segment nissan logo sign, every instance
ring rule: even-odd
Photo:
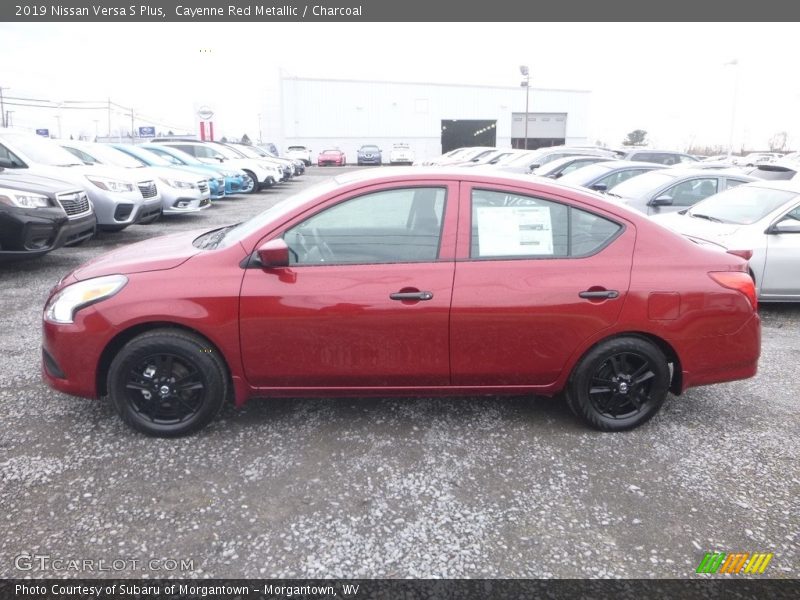
[[[203,120],[210,120],[214,115],[213,111],[207,106],[203,106],[198,110],[197,115]]]

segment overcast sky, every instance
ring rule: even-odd
[[[787,131],[790,144],[800,147],[800,80],[793,71],[797,24],[552,23],[365,23],[79,23],[1,23],[0,28],[0,83],[6,96],[64,100],[103,100],[107,98],[171,125],[192,127],[194,106],[213,103],[219,135],[258,134],[258,114],[269,118],[263,103],[279,69],[298,77],[456,83],[519,86],[519,64],[530,65],[533,87],[579,89],[592,91],[591,138],[616,146],[632,129],[645,129],[658,146],[681,148],[693,143],[728,145],[737,71],[739,80],[733,145],[765,149],[774,133]],[[22,106],[6,106],[16,126],[56,128],[52,117]],[[74,110],[61,123],[75,130]],[[104,134],[106,122],[85,125]],[[725,65],[736,58],[738,66]],[[535,92],[530,109],[535,112]],[[403,60],[395,57],[401,47]]]

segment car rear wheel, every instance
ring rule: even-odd
[[[671,377],[668,361],[662,351],[649,341],[636,337],[622,337],[602,342],[589,351],[578,363],[572,373],[566,391],[567,402],[574,413],[592,427],[606,431],[620,431],[634,428],[644,423],[657,413],[667,396]]]
[[[107,387],[111,403],[124,422],[135,429],[149,435],[164,437],[175,437],[195,432],[209,423],[218,413],[229,394],[227,371],[225,364],[218,352],[200,337],[180,330],[162,329],[142,334],[126,344],[113,359],[108,374]]]

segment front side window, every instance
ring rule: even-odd
[[[617,185],[631,178],[647,172],[646,170],[623,170],[617,171],[597,181],[594,185],[603,184],[605,185],[607,190],[612,190]]]
[[[428,262],[437,260],[447,192],[444,188],[418,187],[395,189],[371,193],[342,202],[320,212],[286,231],[283,237],[289,247],[291,265],[343,264],[367,264]]]
[[[586,256],[597,252],[614,238],[622,228],[619,224],[598,215],[553,201],[512,193],[475,189],[472,193],[472,219],[471,258],[485,259],[520,258],[558,258]]]
[[[704,178],[700,179],[693,179],[679,183],[660,195],[672,198],[672,206],[691,206],[703,199],[717,193],[718,189],[718,180],[715,178]]]
[[[24,162],[16,155],[6,147],[2,144],[0,144],[0,159],[3,159],[9,162],[15,168],[20,168],[26,166]]]

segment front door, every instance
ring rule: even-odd
[[[247,269],[241,293],[241,336],[244,367],[249,382],[256,387],[339,388],[436,386],[449,384],[449,353],[448,322],[454,270],[453,249],[441,240],[455,240],[457,183],[422,182],[413,186],[372,188],[329,202],[319,211],[289,224],[280,234],[290,248],[290,267],[278,269]]]

